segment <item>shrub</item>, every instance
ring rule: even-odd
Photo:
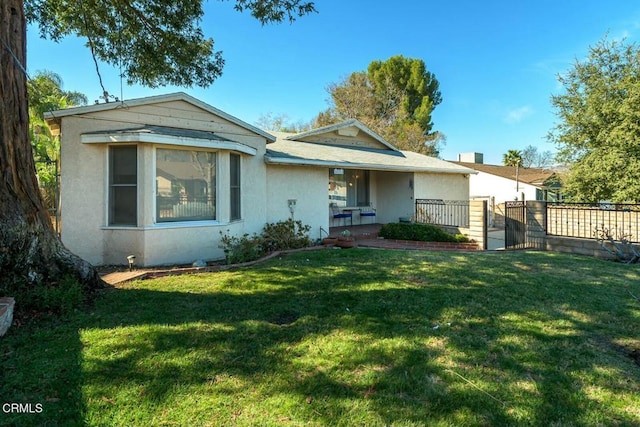
[[[296,249],[306,247],[311,245],[311,241],[308,234],[311,229],[310,225],[303,225],[300,220],[295,221],[289,218],[288,220],[275,223],[266,224],[263,230],[262,234],[268,253],[279,250]]]
[[[232,236],[222,233],[221,246],[225,252],[226,262],[229,264],[234,264],[252,261],[260,258],[268,253],[280,250],[295,249],[306,247],[311,245],[311,241],[308,234],[311,229],[310,225],[303,225],[301,221],[295,221],[288,219],[289,220],[266,224],[261,234],[245,234],[240,237]]]
[[[263,238],[256,234],[251,236],[245,233],[242,237],[230,236],[222,233],[221,246],[224,251],[227,264],[234,264],[252,261],[260,258],[266,254],[266,252]]]
[[[454,235],[435,225],[418,223],[390,223],[382,226],[379,235],[387,239],[408,240],[434,242],[451,242],[462,243],[469,242],[468,238],[460,234]]]

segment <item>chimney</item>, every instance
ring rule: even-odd
[[[458,154],[458,161],[461,162],[480,164],[483,164],[483,153],[472,152],[470,153],[462,153]]]

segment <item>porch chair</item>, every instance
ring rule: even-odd
[[[344,224],[346,227],[346,219],[349,218],[350,220],[351,225],[353,225],[352,211],[346,212],[342,212],[339,208],[336,203],[330,203],[330,207],[332,212],[333,220],[335,221],[336,219],[341,220],[339,219],[344,219]]]
[[[363,207],[361,208],[360,213],[360,222],[362,223],[363,218],[367,218],[365,217],[371,218],[372,225],[375,221],[376,213],[376,209],[369,205],[370,206]]]

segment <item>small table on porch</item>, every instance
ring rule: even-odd
[[[357,212],[361,211],[361,208],[351,207],[347,207],[349,208],[344,208],[340,210],[343,212],[349,212],[352,214],[350,218],[351,226],[353,226],[353,215],[356,211]]]

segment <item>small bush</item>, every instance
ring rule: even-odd
[[[311,245],[311,241],[308,234],[311,229],[310,225],[303,225],[300,220],[294,221],[288,218],[288,220],[270,224],[266,224],[263,230],[262,235],[266,245],[266,250],[269,252],[280,250],[295,249],[306,247]]]
[[[308,235],[311,228],[309,225],[303,225],[301,221],[294,221],[290,219],[274,223],[266,224],[261,234],[245,234],[240,237],[232,236],[222,233],[221,246],[225,252],[226,262],[230,264],[242,263],[256,260],[269,253],[280,250],[297,249],[309,246],[312,243]]]
[[[251,236],[245,233],[242,237],[230,236],[222,233],[221,246],[224,251],[227,264],[234,264],[252,261],[260,258],[265,255],[266,252],[263,238],[256,234]]]
[[[459,234],[454,235],[434,225],[418,223],[390,223],[382,226],[379,235],[387,239],[408,240],[434,242],[444,242],[465,243],[470,241],[466,236]]]

